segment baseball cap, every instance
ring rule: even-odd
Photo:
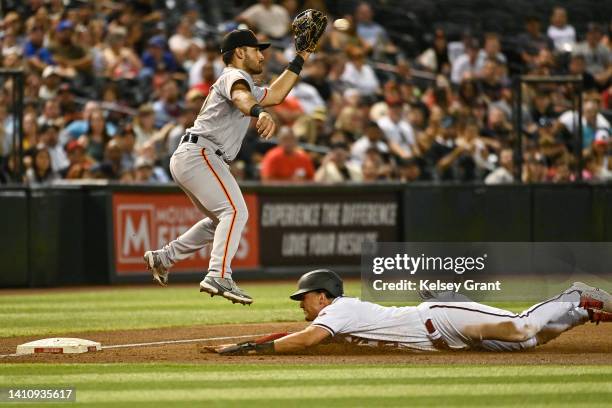
[[[136,160],[134,166],[135,169],[143,168],[147,167],[152,168],[154,164],[151,160],[145,157],[139,156]]]
[[[593,144],[598,145],[606,145],[609,143],[610,139],[610,135],[608,130],[606,129],[598,129],[595,134]]]
[[[161,35],[155,35],[149,39],[148,44],[149,46],[153,46],[161,48],[165,48],[166,42],[165,38]]]
[[[243,46],[252,47],[256,47],[263,50],[269,47],[271,43],[259,43],[255,35],[251,30],[245,29],[238,30],[234,30],[224,36],[221,45],[221,54]]]
[[[60,31],[68,30],[73,28],[73,25],[71,21],[67,20],[63,20],[57,25],[56,30],[58,32],[62,32]]]
[[[84,146],[76,140],[70,140],[66,145],[66,150],[67,152],[71,152],[78,149],[83,150],[84,150]]]
[[[55,66],[50,65],[44,68],[42,75],[42,78],[47,78],[51,76],[52,75],[56,75],[60,76],[59,73],[59,68]]]

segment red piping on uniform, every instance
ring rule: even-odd
[[[227,253],[237,213],[236,208],[227,190],[222,181],[208,160],[205,154],[205,148],[202,148],[201,153],[202,157],[219,183],[227,198],[231,205],[233,210],[233,214],[231,223],[228,235],[226,242],[222,264],[221,277],[222,278],[224,277],[226,261]]]

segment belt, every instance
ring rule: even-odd
[[[181,145],[183,143],[187,143],[187,142],[200,145],[200,136],[193,134],[187,133],[182,137],[181,141]],[[225,156],[222,150],[221,149],[217,149],[213,152],[218,156],[224,161],[229,164],[231,162]],[[203,141],[208,139],[203,138],[201,138]],[[212,142],[209,143],[212,145]]]
[[[425,322],[426,329],[430,336],[429,337],[432,343],[436,349],[441,350],[449,350],[451,349],[441,335],[437,330],[433,324],[432,319],[427,319]]]

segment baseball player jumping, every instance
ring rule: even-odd
[[[454,350],[512,351],[530,349],[548,342],[567,330],[590,321],[595,323],[612,321],[612,296],[605,291],[577,282],[565,291],[518,314],[474,302],[462,295],[453,293],[449,299],[432,299],[415,307],[387,307],[353,298],[343,296],[343,283],[340,277],[332,271],[323,269],[303,274],[298,283],[298,290],[289,297],[299,302],[307,320],[313,323],[302,331],[268,342],[250,342],[223,347],[217,351],[223,355],[298,351],[336,336],[355,344],[390,346],[421,351]]]
[[[215,295],[221,295],[234,303],[251,304],[253,299],[236,285],[232,278],[231,262],[238,248],[242,233],[248,217],[247,207],[238,185],[230,172],[228,163],[235,158],[238,153],[252,117],[257,118],[256,128],[260,135],[267,139],[275,133],[276,125],[272,117],[264,108],[281,103],[295,84],[305,61],[314,49],[326,25],[326,18],[317,11],[309,10],[297,16],[293,24],[296,44],[296,56],[289,64],[286,70],[266,89],[254,84],[252,76],[263,72],[264,57],[261,51],[269,47],[270,43],[260,43],[251,30],[235,30],[226,35],[222,42],[221,50],[226,67],[212,87],[192,127],[188,129],[170,162],[172,176],[198,209],[207,216],[183,234],[159,250],[145,252],[144,257],[147,268],[152,272],[154,280],[163,286],[167,285],[169,269],[177,262],[187,257],[212,242],[211,256],[207,274],[200,284],[200,291]]]

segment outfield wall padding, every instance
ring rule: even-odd
[[[248,239],[243,239],[242,258],[234,269],[240,279],[272,279],[294,277],[312,268],[327,266],[347,274],[358,275],[360,256],[354,250],[354,243],[365,237],[375,237],[380,241],[444,242],[463,241],[513,242],[552,241],[585,242],[612,241],[612,185],[596,184],[486,186],[482,185],[411,185],[393,184],[325,186],[317,185],[264,185],[247,183],[242,185],[252,219]],[[141,262],[142,252],[149,247],[156,247],[189,226],[199,216],[177,186],[125,185],[89,185],[46,188],[24,188],[0,189],[0,215],[2,222],[0,245],[3,260],[0,287],[35,287],[123,282],[147,282],[151,279]],[[173,281],[193,281],[202,277],[206,267],[204,252],[173,275]],[[301,211],[309,211],[320,220],[309,223]],[[285,217],[271,217],[276,209],[289,212]],[[385,211],[385,217],[370,217],[369,211]],[[370,218],[362,226],[355,214]],[[130,223],[123,237],[116,231]],[[300,223],[291,219],[301,215]],[[127,236],[127,242],[118,242]]]

